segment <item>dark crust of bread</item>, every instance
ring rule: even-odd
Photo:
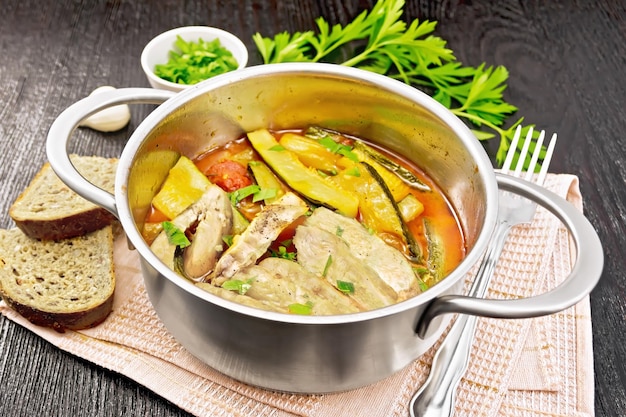
[[[111,312],[114,298],[114,292],[101,304],[90,309],[83,311],[67,313],[54,313],[42,311],[20,303],[15,301],[8,296],[0,288],[0,295],[7,304],[30,322],[36,325],[52,328],[58,332],[64,333],[66,329],[73,330],[79,330],[94,327],[103,322]]]
[[[111,224],[116,218],[104,208],[94,207],[93,209],[62,218],[51,220],[40,220],[14,219],[16,226],[26,235],[34,239],[43,240],[58,240],[71,238],[84,235],[100,229]]]

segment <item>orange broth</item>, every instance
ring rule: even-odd
[[[462,229],[454,210],[442,191],[426,173],[413,163],[399,155],[372,143],[363,141],[391,160],[409,170],[418,178],[430,187],[432,191],[423,191],[413,188],[409,191],[424,205],[424,211],[416,218],[406,224],[421,247],[424,254],[428,253],[427,249],[428,245],[424,229],[423,219],[428,218],[433,229],[444,243],[444,262],[443,269],[444,277],[459,264],[465,255],[466,249]],[[261,159],[245,136],[244,137],[220,147],[215,148],[199,156],[193,161],[199,170],[205,174],[209,180],[215,180],[214,168],[226,161],[231,165],[234,160],[243,167],[247,167],[248,162]],[[237,208],[249,221],[264,207],[262,202],[253,203],[250,196],[238,203]],[[293,246],[289,243],[294,235],[296,226],[302,221],[296,221],[292,226],[283,231],[270,250],[277,251],[279,247],[286,244],[285,249],[290,252],[294,251]],[[145,219],[147,224],[155,224],[169,219],[162,213],[152,207]],[[304,130],[291,130],[289,131],[271,132],[278,141],[284,133],[293,133],[304,135]],[[240,178],[234,183],[244,185],[252,182],[252,176],[243,170],[248,179]],[[381,236],[388,243],[405,253],[405,248],[398,247],[394,240]],[[355,139],[344,135],[341,143],[350,145]],[[238,169],[232,175],[242,176],[242,170]],[[219,171],[221,175],[229,176],[228,172]],[[427,282],[428,287],[436,282]],[[234,189],[224,189],[229,193]],[[358,214],[356,220],[361,220]]]
[[[423,218],[428,217],[432,226],[445,244],[445,263],[443,268],[445,276],[458,265],[465,255],[465,243],[463,233],[455,212],[443,192],[426,173],[414,164],[401,156],[370,142],[363,141],[390,159],[406,168],[431,188],[433,192],[426,192],[412,188],[410,192],[424,205],[424,211],[415,219],[406,223],[426,255],[427,243],[423,223]],[[195,159],[194,162],[201,172],[206,174],[214,165],[227,160],[237,160],[244,165],[251,160],[261,160],[260,156],[255,152],[246,137],[229,143],[225,146],[213,149]],[[251,203],[251,199],[247,198],[240,203],[238,207],[244,216],[250,220],[262,207],[261,203]],[[296,227],[291,227],[282,233],[273,249],[276,250],[276,246],[291,239]],[[293,133],[304,135],[304,130],[291,130],[289,131],[271,132],[278,142],[284,133]],[[344,144],[352,144],[353,138],[345,136]],[[288,251],[294,249],[287,247]],[[429,286],[435,283],[428,283]]]

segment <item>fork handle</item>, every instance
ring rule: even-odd
[[[412,398],[409,408],[411,417],[442,417],[452,415],[458,385],[468,366],[478,316],[461,314],[457,318],[435,354],[428,378]],[[511,226],[505,222],[498,222],[489,245],[469,292],[469,296],[478,297],[484,296],[507,238]]]
[[[476,297],[484,297],[492,277],[500,255],[505,245],[511,226],[508,222],[501,221],[497,223],[496,228],[493,233],[489,244],[472,285],[468,293],[469,296]]]
[[[414,395],[409,406],[410,417],[442,417],[451,416],[455,402],[458,385],[468,366],[472,342],[476,326],[477,316],[465,315],[459,315],[441,345],[435,353],[428,378]]]
[[[433,301],[422,314],[416,330],[420,337],[424,337],[433,318],[441,314],[450,313],[458,313],[476,315],[494,318],[529,318],[553,314],[566,309],[580,301],[591,292],[601,277],[604,261],[603,249],[599,238],[594,228],[581,212],[563,198],[535,184],[502,174],[496,174],[499,188],[518,194],[536,202],[554,214],[567,228],[576,248],[577,256],[570,275],[560,284],[550,291],[536,296],[521,299],[505,300],[486,299],[468,296],[454,295],[442,296]]]

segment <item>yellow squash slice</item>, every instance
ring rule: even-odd
[[[152,202],[155,207],[170,219],[174,218],[192,204],[199,199],[202,194],[208,189],[211,183],[208,179],[195,165],[188,157],[181,156],[175,165],[170,169],[169,173],[160,190],[154,198]]]
[[[358,210],[359,200],[353,193],[343,190],[338,186],[322,177],[314,170],[307,168],[294,153],[282,147],[268,130],[262,129],[248,133],[248,138],[254,148],[281,179],[293,189],[312,201],[332,208],[349,217],[356,217]]]

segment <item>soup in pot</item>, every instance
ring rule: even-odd
[[[321,315],[344,314],[381,308],[414,297],[434,285],[455,268],[465,255],[463,232],[453,208],[436,184],[417,166],[398,155],[362,139],[315,127],[300,130],[280,131],[258,130],[224,146],[213,149],[193,160],[181,155],[152,201],[152,208],[144,223],[143,235],[155,254],[174,271],[207,291],[237,302],[262,309],[294,314]]]

